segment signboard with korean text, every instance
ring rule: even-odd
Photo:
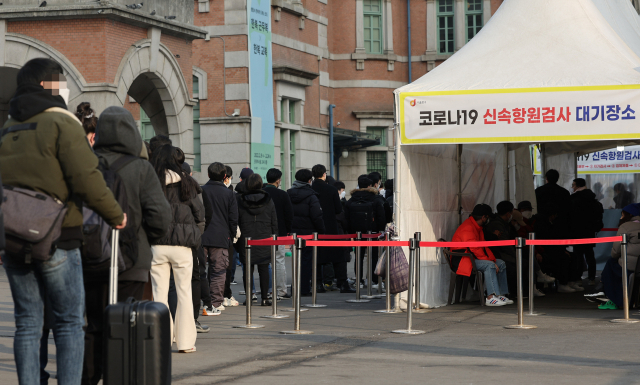
[[[268,170],[274,166],[274,149],[275,121],[273,105],[272,53],[271,38],[271,2],[267,0],[248,0],[248,16],[249,38],[248,42],[249,52],[249,71],[251,126],[251,169],[264,178]]]
[[[597,86],[454,91],[412,92],[400,93],[400,125],[403,144],[487,143],[540,142],[634,139],[640,137],[637,120],[640,113],[640,85],[623,85],[619,86]]]
[[[613,148],[608,150],[600,151],[579,156],[577,160],[578,174],[610,174],[633,173],[640,173],[640,146],[625,146],[621,149]],[[534,175],[541,175],[541,170],[540,153],[537,146],[531,146],[532,155],[535,162],[533,163]]]

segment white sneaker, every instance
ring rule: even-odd
[[[583,284],[582,280],[580,280],[576,281],[570,282],[571,284],[578,285],[578,286],[583,287]]]
[[[558,292],[563,293],[572,293],[577,291],[574,289],[569,285],[560,285],[562,284],[558,285]]]
[[[224,298],[222,304],[222,306],[227,307],[225,306],[229,306],[228,302],[228,298]]]
[[[539,271],[537,275],[537,282],[542,283],[553,283],[555,280],[555,278],[548,275],[541,271]]]
[[[221,304],[220,306],[216,308],[217,310],[221,311],[225,310],[225,306]]]
[[[485,298],[485,305],[488,306],[502,306],[506,305],[506,303],[500,300],[498,297],[495,296],[490,299]]]
[[[217,316],[221,314],[221,311],[215,308],[211,307],[205,307],[203,310],[202,315],[205,316]]]
[[[225,306],[234,307],[239,306],[239,303],[233,296],[228,299],[227,300],[227,305]]]
[[[533,293],[535,297],[541,297],[546,295],[541,291],[535,287],[534,286]]]
[[[497,297],[507,305],[513,304],[514,302],[515,301],[511,300],[504,296],[499,296]]]
[[[581,293],[585,289],[576,282],[569,282],[568,285],[569,286],[576,291],[580,291]]]

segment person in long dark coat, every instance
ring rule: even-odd
[[[312,188],[318,195],[322,211],[326,234],[339,234],[338,227],[338,222],[336,216],[342,212],[342,206],[337,189],[327,183],[326,167],[319,164],[312,168],[313,179]],[[347,265],[342,248],[325,247],[323,248],[318,248],[318,266],[332,264],[337,281],[338,288],[342,288],[347,279]],[[321,282],[317,291],[324,292],[325,290]],[[320,272],[319,277],[323,276]]]

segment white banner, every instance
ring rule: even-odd
[[[568,87],[548,88],[484,90],[418,92],[400,93],[400,122],[403,144],[440,143],[486,143],[539,142],[632,139],[640,138],[636,111],[640,112],[640,85],[621,86]]]
[[[640,146],[627,146],[619,150],[616,148],[583,155],[579,157],[577,162],[578,174],[608,174],[631,173],[640,173]],[[534,171],[534,175],[541,175],[541,162],[539,150],[537,146],[532,146]]]

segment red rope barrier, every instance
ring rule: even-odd
[[[356,238],[356,234],[320,234],[322,235],[318,235],[318,239],[321,240],[337,240],[350,239],[354,239]]]
[[[361,234],[361,238],[364,239],[375,239],[379,238],[379,237],[381,233],[378,233],[374,234]]]
[[[409,241],[308,241],[305,245],[310,246],[343,247],[368,246],[378,247],[379,246],[383,247],[384,246],[409,246]]]
[[[526,240],[526,245],[569,245],[592,244],[599,243],[622,242],[622,236],[612,236],[614,237],[592,238],[584,239],[562,240]]]
[[[617,232],[618,230],[618,228],[604,228],[599,231],[600,232]]]
[[[516,240],[506,240],[504,241],[494,241],[472,242],[420,242],[420,247],[445,247],[456,248],[479,247],[506,246],[516,246]]]
[[[248,243],[251,246],[262,246],[283,245],[294,245],[294,242],[295,243],[293,239],[284,239],[274,240],[270,238],[266,238],[268,239],[258,240],[249,240]]]

